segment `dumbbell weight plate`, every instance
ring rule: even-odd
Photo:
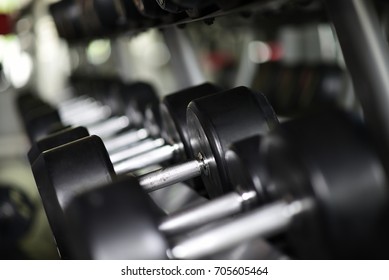
[[[51,228],[56,239],[58,247],[62,253],[62,258],[68,258],[68,249],[64,227],[64,222],[63,210],[75,195],[82,192],[104,183],[111,182],[115,176],[113,167],[103,143],[97,136],[89,136],[62,146],[52,149],[48,152],[44,152],[40,155],[32,166],[32,170],[49,222]]]
[[[260,134],[277,126],[278,122],[277,118],[274,112],[264,96],[261,94],[252,93],[248,88],[243,87],[234,88],[231,93],[223,95],[215,95],[205,98],[201,98],[193,101],[189,104],[187,112],[187,119],[191,144],[193,155],[197,158],[201,157],[205,159],[207,168],[203,173],[202,178],[208,193],[211,197],[216,197],[232,190],[227,171],[228,165],[224,157],[226,152],[231,144],[240,140],[251,136]]]
[[[149,197],[143,192],[135,178],[128,177],[117,181],[107,186],[97,188],[76,198],[72,202],[66,212],[67,220],[73,222],[66,226],[71,230],[70,240],[73,242],[72,258],[79,259],[167,259],[166,253],[168,247],[166,241],[158,231],[157,225],[161,212]]]
[[[74,128],[68,128],[61,130],[33,143],[28,153],[28,158],[31,166],[42,152],[46,151],[53,148],[69,143],[85,137],[89,136],[89,133],[87,129],[83,127],[78,127]]]

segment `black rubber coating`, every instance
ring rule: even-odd
[[[384,222],[388,219],[388,203],[387,178],[382,164],[378,154],[364,130],[359,123],[339,111],[328,111],[323,114],[313,115],[306,118],[285,123],[264,140],[261,148],[275,189],[279,198],[290,199],[313,198],[315,208],[298,218],[288,233],[295,257],[306,259],[317,258],[345,259],[388,258],[388,223]]]
[[[68,258],[68,247],[66,241],[66,235],[64,227],[64,218],[63,211],[71,200],[78,194],[91,189],[98,185],[111,182],[115,176],[114,170],[104,145],[100,138],[96,136],[89,136],[61,146],[60,146],[44,152],[38,157],[32,166],[33,173],[48,219],[51,228],[57,243],[58,248],[63,258]]]
[[[118,100],[122,101],[122,113],[128,116],[131,120],[135,126],[141,127],[143,126],[144,116],[147,107],[159,103],[159,99],[158,95],[154,89],[150,84],[142,82],[135,82],[137,83],[124,84],[119,92]]]
[[[142,189],[135,178],[126,175],[126,177],[102,188],[98,188],[77,197],[72,201],[66,211],[66,215],[68,223],[68,227],[71,231],[70,235],[70,239],[72,243],[72,259],[79,259],[167,259],[166,252],[168,248],[167,242],[162,234],[158,229],[159,219],[161,214],[152,200]]]
[[[51,134],[48,136],[40,140],[33,143],[28,153],[28,158],[31,165],[32,165],[42,152],[46,151],[53,148],[63,145],[82,138],[89,136],[88,130],[84,127],[77,127],[73,128],[67,128],[63,130],[56,133]]]
[[[251,136],[264,134],[278,125],[278,120],[271,106],[267,101],[264,95],[253,92],[247,88],[243,87],[238,87],[233,89],[195,100],[189,104],[187,112],[187,117],[189,136],[193,153],[195,158],[199,158],[200,153],[207,165],[207,169],[202,174],[202,178],[210,197],[214,197],[222,195],[233,190],[228,174],[228,164],[226,160],[225,155],[231,144]]]
[[[180,91],[166,96],[161,103],[160,108],[162,119],[162,135],[167,142],[172,145],[178,143],[183,144],[185,154],[176,160],[185,160],[191,157],[192,153],[187,124],[186,115],[187,107],[192,100],[211,95],[222,90],[218,87],[209,83],[205,83],[200,85],[186,89]]]
[[[50,106],[43,106],[30,111],[26,116],[25,125],[26,131],[31,143],[39,140],[47,136],[52,130],[56,126],[61,123],[61,119],[58,111]]]

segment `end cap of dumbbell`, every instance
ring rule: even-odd
[[[48,135],[52,130],[56,126],[61,123],[61,119],[58,111],[50,106],[46,105],[47,106],[40,107],[33,110],[26,115],[25,127],[28,135],[31,142],[32,143]]]
[[[128,84],[123,84],[119,92],[119,98],[122,102],[122,113],[128,115],[135,125],[142,126],[145,112],[148,106],[159,103],[159,98],[154,88],[150,84],[143,82],[138,82],[134,83]]]
[[[68,245],[66,239],[66,231],[63,211],[74,197],[78,194],[91,189],[99,185],[111,182],[115,176],[114,170],[102,140],[96,136],[89,136],[41,153],[32,166],[33,175],[40,194],[47,217],[59,250],[63,258],[68,258],[69,254]]]
[[[208,164],[207,172],[203,172],[202,178],[210,197],[214,197],[222,195],[233,190],[228,174],[228,164],[226,160],[225,155],[231,145],[236,142],[255,135],[263,135],[278,125],[278,120],[271,106],[264,95],[258,92],[254,92],[245,87],[238,87],[197,99],[190,102],[187,109],[187,119],[189,136],[193,155],[196,157],[202,156]]]
[[[315,209],[305,214],[299,220],[288,234],[295,254],[303,258],[380,258],[387,255],[388,247],[388,225],[381,220],[388,218],[388,202],[387,177],[381,160],[373,142],[360,121],[337,109],[326,109],[326,111],[311,114],[307,117],[290,121],[281,125],[279,129],[272,132],[262,143],[266,165],[275,183],[274,186],[283,198],[292,198],[311,197],[315,202]]]
[[[28,158],[31,166],[42,152],[46,151],[53,148],[63,145],[82,138],[89,136],[88,130],[84,127],[74,127],[76,128],[69,127],[71,128],[66,128],[58,132],[52,134],[33,143],[28,153]]]
[[[111,184],[88,192],[78,196],[72,201],[66,211],[68,226],[72,231],[70,234],[70,238],[73,245],[73,258],[78,259],[167,259],[166,252],[168,247],[165,239],[158,229],[159,216],[155,209],[155,205],[149,196],[144,192],[135,178],[127,176]]]
[[[162,132],[164,138],[171,142],[170,144],[179,143],[183,143],[186,155],[189,159],[192,155],[186,117],[187,105],[193,100],[214,94],[222,90],[219,87],[210,83],[205,83],[200,85],[179,91],[165,96],[160,106],[161,110],[163,131]],[[185,160],[186,158],[182,158],[178,160]]]

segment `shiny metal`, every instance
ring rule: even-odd
[[[243,200],[241,195],[237,193],[231,193],[196,206],[172,214],[163,219],[159,227],[160,230],[168,234],[176,234],[220,219],[238,213],[242,211]]]
[[[368,124],[368,128],[377,142],[383,150],[382,155],[385,161],[385,169],[389,170],[389,73],[389,48],[381,27],[377,11],[373,1],[369,0],[347,0],[343,1],[335,0],[324,1],[328,9],[328,14],[331,19],[338,38],[343,55],[345,61],[353,82],[355,92],[363,109],[364,118]]]
[[[121,174],[130,172],[147,167],[148,166],[155,165],[173,158],[177,150],[177,146],[173,145],[173,146],[167,145],[139,155],[123,161],[119,163],[114,165],[115,172],[118,174]]]
[[[66,124],[71,125],[86,126],[95,124],[100,121],[102,121],[110,117],[111,113],[111,109],[107,106],[101,106],[91,110],[86,111],[75,114],[70,117],[63,118],[61,114],[61,120]]]
[[[83,102],[87,100],[91,101],[95,99],[87,95],[82,95],[80,96],[74,97],[70,99],[62,101],[62,102],[58,104],[58,108],[62,110],[62,109],[66,110],[75,106],[79,106]]]
[[[80,114],[85,114],[97,109],[101,107],[102,105],[101,103],[96,101],[92,99],[88,100],[88,99],[75,104],[73,107],[65,108],[58,108],[59,113],[61,117],[65,120],[71,120],[75,118]]]
[[[91,135],[97,135],[102,138],[106,138],[111,136],[126,128],[130,125],[130,121],[128,117],[126,116],[115,116],[101,122],[88,126],[88,130]]]
[[[193,160],[178,165],[165,168],[149,173],[139,177],[139,183],[147,192],[151,192],[171,185],[180,182],[193,178],[200,175],[202,171],[203,167],[203,162],[197,160]]]
[[[225,223],[203,232],[194,235],[180,241],[167,253],[171,258],[180,259],[195,259],[213,254],[232,247],[241,243],[259,236],[266,237],[279,233],[283,231],[290,226],[295,216],[311,208],[312,204],[310,200],[299,200],[289,203],[282,201],[271,204],[258,209],[241,216],[230,222]]]
[[[113,138],[105,139],[104,142],[106,148],[108,152],[112,152],[134,144],[135,143],[140,141],[146,139],[149,135],[146,129],[140,129],[136,130],[132,130],[126,131],[114,136]]]
[[[147,139],[133,145],[125,149],[116,152],[110,155],[111,162],[114,164],[130,158],[163,146],[165,143],[164,139],[160,138],[156,139]]]

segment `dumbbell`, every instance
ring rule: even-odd
[[[160,216],[155,215],[148,207],[152,204],[149,197],[140,188],[132,187],[138,182],[133,178],[127,178],[105,187],[96,188],[75,197],[65,210],[67,221],[66,232],[72,245],[71,257],[77,259],[127,259],[168,258],[189,259],[204,258],[258,236],[271,237],[281,234],[291,249],[292,256],[303,259],[358,258],[367,259],[388,258],[388,225],[384,221],[388,218],[387,187],[387,178],[377,151],[361,124],[340,112],[336,111],[311,116],[281,124],[279,128],[262,137],[254,136],[254,142],[260,145],[253,151],[263,166],[250,159],[242,164],[246,167],[245,174],[240,174],[236,182],[245,183],[242,187],[253,188],[250,184],[257,184],[258,178],[265,173],[268,183],[264,186],[268,194],[257,197],[267,202],[263,206],[236,217],[231,221],[225,221],[190,233],[176,240],[168,239],[160,230]]]
[[[207,83],[190,88],[165,96],[160,105],[162,116],[156,116],[156,109],[151,113],[151,117],[146,113],[145,119],[150,121],[153,124],[146,124],[147,131],[153,130],[150,126],[156,127],[154,134],[162,134],[162,138],[150,139],[146,139],[135,144],[126,149],[118,149],[119,146],[127,145],[128,140],[120,136],[109,139],[104,141],[106,147],[112,162],[115,166],[116,173],[121,173],[140,168],[150,164],[158,164],[164,161],[179,160],[184,160],[190,155],[189,140],[187,137],[186,118],[185,114],[188,103],[193,99],[206,96],[221,91],[217,86]],[[63,144],[85,137],[89,135],[86,129],[78,127],[73,129],[67,129],[44,138],[34,143],[29,153],[29,157],[30,163],[33,163],[42,152]],[[144,153],[150,151],[142,162],[126,160],[138,154]],[[155,117],[162,120],[150,120]],[[111,150],[117,150],[114,154]],[[170,152],[174,148],[174,153]],[[132,166],[128,164],[132,162]]]
[[[231,142],[240,139],[256,134],[266,133],[270,129],[277,125],[277,120],[270,106],[263,95],[255,93],[244,87],[234,89],[198,99],[190,103],[187,113],[188,127],[184,124],[179,125],[173,121],[165,121],[167,127],[165,131],[169,131],[169,124],[173,128],[165,140],[171,138],[173,145],[163,147],[130,159],[123,162],[126,166],[128,162],[149,161],[151,153],[159,154],[164,153],[164,149],[168,148],[167,156],[171,160],[183,145],[185,150],[193,152],[195,159],[178,165],[144,175],[139,178],[140,182],[149,192],[182,181],[195,177],[201,174],[209,195],[214,197],[223,194],[228,185],[228,178],[224,153]],[[55,170],[55,149],[43,154],[41,161],[53,159],[53,165],[50,164],[50,169]],[[58,147],[67,151],[63,153],[68,155],[66,159],[62,158],[62,161],[72,161],[73,154],[72,150],[73,144]],[[120,174],[121,167],[114,166]],[[93,170],[93,162],[91,162],[89,169]],[[170,119],[168,113],[164,119]],[[186,157],[184,153],[180,153],[182,157]],[[96,149],[103,149],[103,147],[96,147]],[[56,190],[55,186],[49,187]],[[87,138],[83,142],[88,143]],[[94,144],[96,141],[91,140]]]
[[[229,181],[223,154],[231,142],[259,133],[265,133],[278,124],[277,120],[270,106],[262,94],[255,93],[244,87],[234,89],[218,93],[192,101],[188,107],[187,119],[197,117],[199,123],[189,122],[186,135],[193,149],[193,137],[198,137],[197,133],[201,130],[203,134],[200,140],[204,142],[202,147],[207,148],[203,153],[207,158],[202,158],[202,163],[197,159],[139,177],[140,184],[149,191],[193,178],[202,175],[203,181],[206,185],[206,193],[210,196],[216,196],[222,193],[221,189],[229,187]],[[92,136],[53,149],[41,154],[32,167],[33,173],[54,234],[61,231],[55,227],[62,227],[59,216],[63,215],[63,210],[75,194],[84,191],[97,183],[104,183],[112,180],[112,168],[102,142]],[[73,160],[77,154],[77,161]]]
[[[114,116],[104,121],[95,124],[91,124],[108,116],[103,112],[107,109],[111,111],[106,105],[104,108],[90,109],[86,108],[84,103],[75,107],[78,112],[76,115],[74,110],[70,110],[70,115],[77,118],[75,121],[68,121],[67,124],[72,124],[79,123],[79,125],[83,125],[87,124],[90,132],[94,134],[98,134],[105,138],[127,128],[130,124],[136,127],[141,127],[141,123],[144,118],[142,114],[149,105],[158,104],[159,100],[154,90],[147,84],[139,82],[128,85],[120,86],[114,93],[114,97],[120,105],[116,106],[127,116]],[[39,101],[30,102],[26,102],[25,97],[18,100],[19,107],[28,106],[32,106],[29,108],[23,108],[19,110],[24,121],[26,129],[32,142],[49,134],[53,126],[61,123],[62,119],[57,110]],[[145,131],[143,129],[140,133],[129,131],[122,134],[124,141],[128,141],[138,135],[142,137],[139,140],[144,138]],[[86,116],[86,121],[80,123],[80,115]],[[66,103],[65,108],[72,107],[74,102]],[[121,138],[117,137],[117,140],[111,141],[114,146]],[[35,97],[29,97],[35,101]],[[29,114],[26,118],[22,116]],[[32,111],[34,114],[30,116]],[[65,117],[65,121],[69,118]]]
[[[111,162],[112,158],[109,158],[100,140],[94,136],[87,138],[82,138],[87,135],[87,131],[83,128],[75,128],[69,133],[61,132],[62,136],[58,138],[54,135],[35,143],[32,147],[29,153],[30,162],[34,162],[32,168],[49,220],[50,224],[58,243],[64,257],[67,255],[63,245],[63,237],[59,234],[61,226],[62,208],[66,206],[67,200],[63,200],[67,195],[71,196],[81,188],[88,188],[93,186],[97,183],[111,181],[115,176]],[[218,91],[220,89],[208,83],[201,85],[166,96],[161,104],[164,126],[167,130],[164,134],[165,139],[173,145],[180,148],[179,153],[173,154],[178,159],[185,159],[189,154],[189,140],[187,140],[186,118],[185,115],[187,105],[192,98],[209,95]],[[67,149],[64,145],[42,154],[42,152],[57,146],[79,139],[71,145],[72,149]],[[57,188],[67,192],[57,196],[52,187],[45,187],[46,184],[54,184]],[[194,182],[192,186],[197,187],[200,182]],[[95,178],[79,178],[84,175],[88,177],[92,176]],[[83,173],[85,167],[90,175]],[[139,152],[139,144],[135,149]],[[55,176],[51,180],[49,176]],[[40,154],[40,159],[36,160]],[[91,155],[88,154],[90,150]]]
[[[23,123],[31,141],[32,142],[48,134],[48,132],[66,125],[72,123],[69,117],[69,114],[73,116],[73,123],[77,118],[77,121],[86,125],[90,124],[110,115],[110,110],[107,106],[99,108],[99,106],[94,104],[90,106],[92,103],[80,101],[79,106],[85,108],[83,115],[72,110],[68,112],[68,116],[65,115],[55,108],[31,94],[18,96],[17,102],[19,110]],[[65,124],[59,124],[65,121]]]
[[[197,227],[245,212],[271,201],[267,190],[268,180],[264,167],[263,159],[259,156],[260,150],[261,137],[255,136],[243,140],[233,144],[226,153],[225,157],[229,163],[228,166],[229,177],[234,191],[228,190],[222,195],[211,200],[170,214],[162,219],[158,229],[168,235],[173,235],[188,231]]]
[[[209,253],[230,246],[232,239],[236,243],[254,236],[270,237],[284,233],[294,256],[305,259],[352,258],[387,258],[388,241],[386,237],[389,227],[382,221],[388,218],[387,201],[387,177],[379,155],[367,133],[356,120],[337,112],[327,113],[282,125],[282,130],[272,133],[261,142],[260,149],[267,171],[269,183],[264,186],[267,194],[260,197],[268,202],[265,206],[242,216],[231,223],[218,226],[206,233],[200,233],[177,245],[179,249],[174,254],[180,258],[195,258],[198,253],[192,246],[199,243],[206,244],[210,237],[215,243],[203,249]],[[229,236],[232,230],[239,228],[249,229],[234,237]],[[214,236],[223,232],[227,238],[221,242]],[[249,182],[253,182],[260,174],[247,175]],[[251,164],[247,164],[251,170]],[[190,254],[188,248],[192,248]]]

